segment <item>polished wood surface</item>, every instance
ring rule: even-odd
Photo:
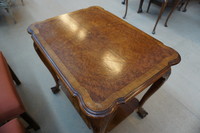
[[[169,71],[170,67],[180,62],[180,57],[178,53],[172,49],[166,46],[159,41],[155,39],[117,17],[110,13],[99,7],[92,7],[80,10],[70,13],[62,15],[40,22],[30,25],[28,31],[32,36],[35,48],[43,61],[51,71],[55,71],[51,74],[57,79],[60,79],[66,88],[64,91],[72,101],[79,112],[83,113],[87,116],[84,118],[87,122],[89,127],[92,127],[94,132],[103,132],[110,130],[107,126],[111,123],[117,113],[116,110],[120,108],[122,103],[127,107],[123,107],[126,109],[137,94],[153,83],[158,80]],[[148,94],[143,101],[146,101],[151,95]],[[142,109],[142,103],[138,108]],[[135,101],[133,105],[138,105]]]

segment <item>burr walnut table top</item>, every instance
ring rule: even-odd
[[[42,52],[42,54],[46,57],[61,80],[63,81],[71,95],[77,98],[82,109],[88,112],[104,112],[107,110],[111,110],[116,104],[123,103],[132,98],[160,77],[162,72],[181,61],[178,53],[160,42],[119,18],[99,7],[91,7],[89,8],[80,10],[70,13],[62,15],[40,22],[32,24],[28,29],[28,31],[32,36],[37,46]]]

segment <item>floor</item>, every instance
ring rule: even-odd
[[[144,119],[139,118],[135,112],[131,115],[119,125],[110,132],[113,133],[196,133],[200,133],[200,89],[199,85],[200,79],[200,20],[199,14],[200,10],[200,5],[197,0],[193,0],[188,6],[188,11],[184,13],[183,12],[175,11],[168,24],[168,28],[164,27],[164,22],[169,11],[169,9],[165,12],[158,25],[155,36],[151,34],[155,21],[159,11],[159,7],[152,5],[149,13],[144,12],[140,14],[137,14],[139,0],[130,0],[127,18],[124,20],[133,25],[159,40],[165,44],[173,48],[179,52],[182,58],[181,63],[173,67],[171,76],[164,86],[152,96],[144,107],[150,114]],[[27,110],[41,126],[41,130],[32,133],[92,133],[87,127],[64,94],[63,91],[55,95],[51,92],[50,88],[55,85],[54,80],[35,52],[32,43],[32,39],[26,30],[29,25],[35,22],[44,20],[48,18],[76,10],[94,5],[98,5],[111,12],[122,19],[125,10],[125,6],[121,4],[121,1],[113,0],[58,0],[24,0],[25,5],[24,6],[17,0],[13,9],[17,24],[15,24],[7,13],[3,11],[0,12],[0,49],[6,57],[9,63],[22,82],[22,85],[18,86],[17,89],[24,103]],[[145,0],[143,9],[146,9],[148,3]]]

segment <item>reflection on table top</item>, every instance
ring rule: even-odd
[[[110,13],[99,7],[89,7],[91,8],[84,9],[74,12],[62,15],[31,25],[28,30],[31,34],[37,45],[43,53],[53,61],[52,65],[62,74],[67,86],[74,95],[78,95],[84,105],[85,104],[90,110],[99,111],[107,109],[111,105],[119,98],[127,99],[134,96],[137,90],[146,84],[150,85],[159,72],[179,62],[180,58],[178,53],[172,49],[163,45],[161,42],[155,39]]]

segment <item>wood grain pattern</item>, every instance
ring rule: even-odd
[[[79,112],[86,114],[85,121],[93,128],[94,132],[105,132],[107,126],[112,119],[115,118],[115,113],[122,103],[128,103],[133,100],[136,95],[167,73],[171,66],[180,62],[180,56],[176,51],[166,46],[159,41],[155,39],[117,17],[110,13],[99,7],[92,7],[80,10],[70,13],[62,15],[40,22],[30,25],[28,31],[32,36],[35,47],[37,47],[41,57],[46,59],[45,64],[55,72],[57,76],[65,86],[64,92],[68,95],[73,103],[78,107]],[[99,125],[102,125],[100,130]],[[93,121],[98,120],[98,122]],[[94,123],[96,123],[96,128]]]

